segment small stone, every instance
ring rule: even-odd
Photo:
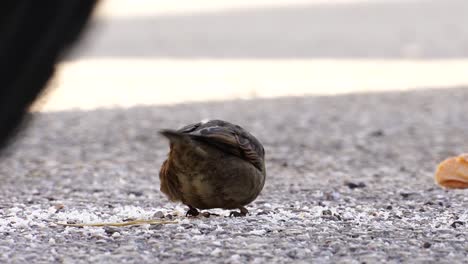
[[[158,211],[153,214],[153,218],[159,219],[164,218],[165,218],[165,216],[163,212],[162,211]]]
[[[342,219],[341,215],[337,214],[333,214],[333,215],[337,220],[341,221]]]
[[[390,205],[389,205],[385,208],[388,210],[392,210],[394,208]]]
[[[357,183],[349,182],[345,182],[346,187],[347,186],[351,189],[361,188],[365,188],[366,187],[365,183],[361,182]]]
[[[324,198],[328,201],[334,201],[339,200],[341,195],[339,194],[341,193],[336,192],[332,191],[334,192],[328,192],[324,194]]]
[[[134,195],[135,197],[139,197],[143,196],[143,192],[139,191],[130,191],[129,190],[128,195]]]
[[[107,241],[103,239],[100,239],[95,242],[97,244],[107,244]]]
[[[181,224],[181,226],[185,229],[191,229],[193,226],[190,224]]]
[[[331,210],[323,210],[322,213],[322,215],[327,216],[325,215],[331,216],[332,214]]]
[[[162,226],[161,224],[152,224],[151,226],[150,224],[149,230],[159,230],[163,227]]]
[[[404,198],[409,198],[412,194],[413,196],[413,193],[405,192],[401,192],[400,195]]]
[[[293,251],[289,251],[287,254],[288,257],[292,259],[297,259],[297,251],[295,250],[291,250]]]
[[[111,236],[115,233],[118,232],[118,229],[114,227],[104,227],[104,229],[105,233]]]
[[[55,204],[54,207],[56,211],[56,213],[64,209],[65,206],[62,204]]]
[[[370,134],[369,132],[369,136],[374,137],[381,137],[385,135],[384,131],[379,129],[374,131],[373,130]]]
[[[423,244],[423,248],[430,248],[432,244],[428,242],[426,242]]]
[[[261,211],[256,214],[258,216],[263,215],[267,215],[270,213],[267,211]]]
[[[463,226],[465,223],[461,221],[455,221],[450,225],[452,228],[456,228],[460,226]]]

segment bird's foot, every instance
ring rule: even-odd
[[[219,216],[219,214],[212,213],[208,212],[202,212],[201,215],[207,218],[209,218],[211,216]]]
[[[246,215],[247,214],[243,214],[239,212],[235,211],[231,211],[229,216],[232,217],[242,217]]]
[[[199,211],[195,208],[193,207],[189,207],[189,209],[186,214],[186,218],[187,216],[191,216],[195,217],[199,215]]]
[[[235,211],[231,211],[229,216],[232,217],[243,217],[247,215],[248,211],[245,207],[240,207],[240,212]]]

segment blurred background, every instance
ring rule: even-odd
[[[105,107],[129,107],[137,105],[161,105],[187,102],[311,95],[331,95],[347,93],[393,91],[434,88],[458,87],[468,85],[468,29],[466,25],[468,10],[468,0],[209,0],[105,0],[100,2],[84,35],[58,67],[56,75],[49,83],[48,93],[32,108],[36,111],[54,111],[72,109],[93,109]]]

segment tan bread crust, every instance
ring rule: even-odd
[[[456,157],[452,157],[445,160],[438,165],[435,175],[435,179],[436,183],[446,188],[455,189],[461,189],[468,188],[468,154],[462,154]]]

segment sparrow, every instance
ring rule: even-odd
[[[160,131],[160,134],[169,140],[170,146],[168,157],[162,164],[159,175],[160,181],[160,190],[173,202],[179,201],[188,206],[187,216],[197,216],[200,212],[196,209],[210,209],[214,208],[231,209],[239,209],[241,212],[231,211],[229,216],[245,216],[248,212],[245,206],[255,200],[260,193],[264,186],[266,174],[264,157],[265,153],[263,146],[255,137],[240,126],[221,120],[211,120],[206,122],[201,122],[188,125],[178,130],[165,129]]]

